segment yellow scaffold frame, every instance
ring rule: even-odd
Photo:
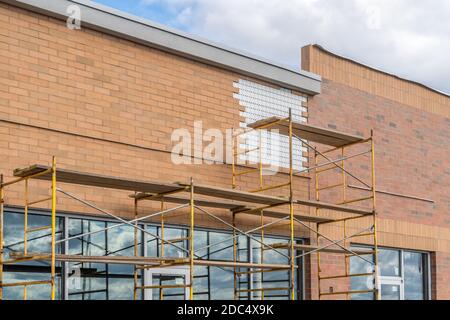
[[[241,299],[244,292],[249,299],[256,291],[263,300],[269,291],[288,291],[290,299],[296,299],[295,274],[298,268],[296,260],[317,252],[318,260],[319,299],[329,295],[349,297],[353,294],[373,292],[376,299],[380,298],[378,287],[378,254],[374,146],[373,132],[369,139],[357,138],[329,130],[296,123],[290,111],[288,118],[265,119],[251,127],[256,130],[262,130],[274,127],[282,128],[280,133],[289,136],[289,171],[279,173],[288,176],[288,182],[268,187],[264,183],[264,168],[262,156],[262,138],[259,142],[259,162],[256,167],[242,172],[236,158],[248,152],[239,152],[237,143],[233,144],[232,189],[195,184],[192,178],[187,184],[143,181],[78,172],[56,168],[56,160],[53,156],[51,167],[36,165],[14,171],[15,179],[10,182],[0,182],[0,299],[3,299],[3,288],[13,286],[24,286],[24,299],[28,298],[26,288],[32,285],[51,284],[51,300],[55,299],[56,262],[84,262],[135,265],[134,280],[134,298],[148,289],[159,289],[160,298],[164,298],[164,290],[171,288],[186,288],[190,300],[194,300],[194,266],[206,266],[232,269],[234,276],[234,299]],[[88,233],[90,235],[123,225],[134,227],[134,252],[132,256],[92,256],[61,254],[56,253],[56,246],[76,238],[84,237],[87,233],[56,240],[56,204],[57,192],[119,222],[114,225]],[[4,256],[4,222],[5,188],[23,181],[25,182],[24,197],[24,252],[11,254],[7,261]],[[57,187],[57,177],[59,183],[71,184],[130,191],[134,206],[134,219],[127,220]],[[51,199],[51,253],[27,252],[27,233],[37,231],[28,229],[27,224],[28,209],[33,206]],[[32,260],[51,261],[51,279],[47,281],[35,281],[16,283],[3,283],[4,264]],[[195,248],[194,235],[198,213],[223,225],[233,232],[231,237],[205,247]],[[187,266],[190,275],[183,285],[147,285],[139,280],[139,273],[152,268],[169,268],[175,266]],[[290,272],[289,288],[251,288],[243,290],[238,286],[238,277],[244,275],[263,274],[282,270]],[[374,277],[374,288],[366,291],[323,292],[320,283],[324,281],[370,275]],[[320,172],[331,172],[330,166],[339,170],[342,178],[343,201],[337,204],[321,202],[321,193],[339,186],[321,187],[319,183]],[[181,212],[188,217],[189,236],[177,239],[166,239],[164,230],[167,216],[175,212]],[[371,168],[372,184],[368,185],[351,173],[344,165],[345,160],[371,153]],[[314,173],[316,200],[294,198],[294,177],[307,172]],[[345,254],[345,275],[321,276],[321,254]],[[238,239],[241,235],[260,244],[261,258],[259,263],[240,261],[238,254]],[[218,245],[227,241],[233,241],[233,261],[217,261],[204,259],[196,253]],[[293,142],[297,138],[314,153],[314,166],[295,172]],[[283,222],[289,222],[289,243],[266,244],[267,229]],[[139,232],[151,235],[161,243],[161,256],[149,257],[142,255],[139,242]],[[30,202],[28,186],[30,180],[51,181],[51,197]],[[372,195],[363,199],[347,199],[347,181],[350,176],[369,188]],[[372,274],[356,275],[348,273],[348,257],[359,257],[374,266]],[[259,172],[259,188],[251,191],[237,190],[238,177]],[[297,244],[295,234],[295,225],[306,228],[316,235],[316,245]],[[349,240],[369,235],[373,237],[374,250],[349,249]],[[348,234],[348,224],[351,220],[372,217],[372,224],[360,232]],[[247,230],[240,229],[237,217],[243,215],[260,217],[260,226]],[[327,236],[321,228],[331,224],[343,224],[344,237],[337,239]],[[289,264],[264,263],[264,253],[269,250],[278,253],[288,258]],[[143,200],[161,202],[160,211],[141,214],[139,204]],[[139,222],[153,221],[156,217],[160,219],[161,235],[156,235],[140,226]],[[371,150],[350,156],[344,153],[355,144],[371,143]],[[166,257],[164,246],[171,246],[186,253],[183,257]],[[299,215],[296,206],[314,207],[316,215]],[[222,218],[206,208],[226,210],[230,214],[228,219]],[[371,209],[360,208],[349,205],[371,199]],[[288,187],[288,192],[283,195],[274,196],[266,195],[266,191],[276,191]],[[321,151],[309,142],[334,146],[331,150]],[[338,219],[328,214],[328,210],[351,215]],[[326,155],[340,150],[340,159],[334,160]],[[272,211],[286,206],[290,209],[288,213]],[[365,255],[373,255],[373,261],[366,260]],[[187,248],[180,246],[179,242],[187,242]],[[177,205],[167,209],[165,203]],[[330,242],[322,246],[320,239]],[[325,159],[326,163],[319,163],[319,159]],[[278,250],[289,250],[286,254]]]
[[[372,237],[373,251],[369,251],[365,254],[373,255],[373,271],[367,273],[351,274],[350,270],[349,259],[354,254],[347,254],[344,256],[345,274],[321,276],[321,252],[317,251],[317,276],[319,295],[319,299],[325,296],[336,296],[345,295],[348,300],[352,294],[360,294],[373,293],[376,300],[380,299],[379,281],[378,272],[378,250],[377,227],[376,196],[375,165],[375,154],[374,135],[372,129],[370,138],[351,144],[331,149],[324,152],[319,152],[316,147],[314,150],[314,157],[315,195],[318,202],[321,200],[320,195],[321,191],[329,190],[342,187],[342,201],[338,204],[345,205],[370,201],[373,212],[371,216],[372,225],[358,234],[348,236],[348,222],[363,218],[367,219],[368,216],[360,216],[348,217],[329,222],[317,223],[316,243],[319,243],[321,238],[331,241],[330,239],[322,235],[320,231],[321,226],[332,224],[342,224],[343,236],[342,242],[345,248],[349,240],[361,237]],[[329,292],[325,293],[321,291],[321,282],[329,280],[338,279],[360,277],[369,277],[370,275],[374,280],[374,288],[365,290]],[[345,168],[345,161],[351,159],[362,156],[367,154],[370,154],[370,166],[371,184],[366,183],[349,172]],[[348,182],[347,184],[348,174],[368,188],[370,195],[355,199],[348,199],[347,196]],[[338,184],[329,186],[321,187],[319,182],[321,173],[330,172],[330,168],[337,169],[342,173],[342,182]],[[346,149],[362,144],[370,144],[370,150],[350,156],[345,156]],[[318,170],[321,166],[317,163],[319,158],[324,158],[332,166],[324,169]],[[337,162],[332,160],[325,154],[335,152],[340,153],[341,157]],[[320,208],[315,208],[316,215],[319,215]]]
[[[233,189],[237,189],[237,178],[245,175],[252,174],[256,172],[259,174],[259,188],[254,190],[250,190],[251,193],[259,193],[289,187],[289,200],[285,202],[289,207],[289,230],[290,237],[289,256],[290,284],[289,288],[259,288],[242,290],[238,288],[237,282],[237,278],[244,274],[255,274],[260,273],[262,278],[265,273],[280,271],[276,268],[269,270],[252,270],[243,273],[237,271],[237,268],[234,269],[234,291],[235,300],[240,299],[240,292],[251,293],[256,292],[260,293],[261,300],[264,300],[266,291],[278,291],[289,290],[290,300],[295,300],[296,295],[295,284],[296,260],[295,254],[296,250],[295,245],[296,240],[294,226],[295,222],[294,217],[294,208],[293,185],[294,174],[293,165],[293,130],[292,111],[289,110],[289,118],[282,118],[264,125],[258,126],[258,147],[249,150],[239,151],[239,138],[250,133],[246,130],[235,132],[232,147],[233,156],[232,161],[232,185]],[[288,182],[280,184],[266,186],[264,181],[263,144],[262,131],[283,122],[288,122],[289,150],[289,167]],[[243,155],[249,154],[258,150],[258,156],[259,162],[256,168],[239,172],[238,167],[239,157]],[[275,206],[267,206],[259,209],[261,226],[260,230],[260,235],[262,243],[260,247],[260,254],[261,264],[264,260],[264,252],[267,250],[274,250],[273,246],[268,246],[264,244],[264,236],[265,222],[264,211]],[[233,246],[235,262],[236,258],[237,242],[235,237]],[[233,214],[233,224],[235,224],[236,214]],[[244,211],[239,213],[246,213]]]
[[[246,130],[242,130],[235,134],[233,142],[232,181],[233,190],[238,187],[238,178],[247,175],[258,173],[260,188],[249,192],[263,192],[271,190],[279,190],[289,186],[289,192],[284,196],[289,199],[290,243],[288,247],[290,251],[291,279],[294,280],[295,259],[317,252],[317,272],[318,294],[319,300],[326,296],[344,296],[348,299],[353,294],[373,293],[376,300],[380,299],[378,271],[378,251],[377,226],[374,134],[372,129],[370,138],[345,137],[340,133],[315,127],[295,123],[290,109],[288,118],[280,118],[274,117],[262,120],[250,125]],[[332,218],[328,221],[316,221],[316,228],[312,228],[295,216],[294,183],[294,176],[308,172],[313,174],[314,180],[315,202],[300,202],[299,204],[307,205],[314,208],[316,217],[320,216],[319,212],[324,209],[329,210],[329,206],[321,201],[320,193],[324,191],[342,187],[343,201],[334,205],[338,206],[344,206],[371,200],[371,209],[364,214],[360,214],[339,219]],[[282,129],[280,134],[288,136],[289,152],[289,183],[270,186],[264,186],[264,166],[262,154],[263,142],[261,131],[272,128]],[[321,282],[326,280],[373,276],[374,280],[373,289],[363,290],[348,290],[336,292],[322,292]],[[370,153],[371,186],[344,168],[347,160],[363,156]],[[304,146],[313,152],[314,166],[294,173],[294,158],[293,138],[300,140]],[[345,274],[322,276],[321,254],[344,254],[345,268]],[[316,235],[317,248],[296,245],[294,235],[294,224],[298,224]],[[350,176],[365,186],[371,195],[357,199],[347,199],[347,181]],[[373,272],[360,274],[350,274],[349,258],[355,256],[373,265]],[[362,251],[351,250],[346,244],[350,239],[372,236],[374,250]],[[259,131],[258,147],[247,149],[243,151],[239,150],[239,139],[253,130]],[[360,232],[348,236],[348,222],[372,216],[372,225]],[[319,178],[322,173],[330,172],[337,169],[343,178],[341,183],[323,187],[320,186]],[[343,223],[343,239],[332,239],[324,234],[321,230],[321,226]],[[253,163],[244,171],[238,171],[238,158],[257,151],[259,152],[258,163]],[[366,144],[370,144],[370,150],[346,157],[345,151],[353,146]],[[332,148],[321,152],[317,147],[309,143],[306,138],[326,146],[331,144]],[[330,159],[326,154],[340,151],[341,157],[336,160]],[[290,283],[291,299],[295,299],[294,283]],[[295,249],[308,249],[305,253],[295,256]],[[331,244],[320,247],[320,239],[326,239]],[[264,208],[260,208],[261,224],[264,224]],[[254,291],[261,291],[261,298],[264,299],[264,287]],[[373,261],[364,258],[365,255],[373,255]],[[261,258],[266,249],[261,245]],[[319,163],[318,158],[326,159],[325,163]],[[261,238],[264,239],[264,227],[261,231]],[[264,270],[250,272],[264,274]],[[235,275],[235,293],[238,288]],[[344,142],[335,142],[341,138]],[[339,249],[330,249],[333,245]],[[296,134],[297,131],[301,133],[302,137]],[[335,206],[332,210],[339,211]],[[282,249],[287,246],[277,246]]]
[[[3,288],[8,287],[23,287],[23,299],[27,301],[27,290],[29,286],[44,285],[50,284],[51,289],[50,294],[51,300],[55,300],[56,296],[55,280],[56,278],[56,161],[54,156],[52,162],[52,166],[46,170],[32,175],[15,179],[9,182],[4,182],[3,175],[0,180],[0,300],[3,300]],[[34,261],[41,260],[41,255],[28,252],[28,234],[49,229],[51,232],[50,273],[50,280],[13,282],[7,283],[3,283],[4,271],[4,265],[27,261]],[[8,260],[4,260],[4,218],[5,188],[19,183],[24,181],[24,225],[23,240],[24,250],[22,254],[11,254]],[[51,201],[51,225],[32,229],[28,228],[28,214],[30,207],[42,203]],[[29,183],[31,179],[35,179],[46,174],[51,174],[51,196],[43,199],[30,201]]]

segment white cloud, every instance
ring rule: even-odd
[[[401,0],[290,0],[171,0],[141,0],[141,4],[157,4],[162,5],[172,12],[174,17],[170,24],[184,29],[191,33],[283,63],[299,68],[300,62],[300,47],[310,43],[317,43],[335,52],[389,72],[420,82],[450,93],[449,57],[450,53],[450,0],[425,0],[421,1]]]

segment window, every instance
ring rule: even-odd
[[[238,268],[240,275],[237,279],[238,288],[238,296],[241,300],[254,299],[260,299],[261,292],[250,293],[249,289],[264,288],[272,288],[264,293],[264,299],[289,299],[290,272],[286,270],[274,272],[248,274],[249,268]],[[196,266],[194,273],[194,298],[200,300],[234,300],[234,275],[233,268],[206,266]],[[196,230],[194,236],[196,254],[198,259],[221,261],[233,261],[233,245],[232,234],[224,231]],[[266,251],[262,260],[260,256],[260,242],[240,235],[237,242],[238,256],[238,261],[243,262],[285,264],[289,263],[287,258],[288,250],[278,249],[277,252]],[[147,256],[161,256],[161,251],[160,241],[147,234]],[[179,228],[173,228],[169,234],[166,226],[164,239],[182,239],[188,236],[187,229]],[[164,251],[171,247],[172,253],[165,255],[170,257],[179,256],[185,256],[185,251],[166,244]],[[265,237],[264,242],[269,244],[288,242],[285,238]],[[148,226],[150,232],[161,237],[161,228],[156,226]],[[183,240],[177,244],[186,250],[189,242]],[[175,298],[183,295],[182,291],[172,295],[168,294],[166,298]],[[301,283],[297,283],[297,293],[301,291]],[[298,274],[302,272],[300,267],[295,280],[301,278]],[[273,291],[273,288],[284,288],[284,290]],[[253,239],[259,239],[259,235],[254,235]],[[297,264],[301,263],[300,258]]]
[[[134,267],[130,265],[122,265],[91,263],[68,263],[68,298],[72,300],[129,300],[133,299],[134,287]],[[78,255],[103,256],[130,256],[134,255],[134,228],[127,225],[123,225],[100,232],[89,234],[118,224],[109,222],[72,218],[68,218],[68,237],[74,237],[78,235],[87,234],[87,235],[69,241],[68,246],[69,254]]]
[[[379,261],[380,275],[383,277],[401,277],[400,271],[400,267],[401,263],[400,258],[401,258],[400,251],[394,250],[384,249],[380,249],[378,257]]]
[[[252,279],[253,285],[251,288],[258,289],[264,288],[269,290],[258,291],[253,294],[253,298],[258,299],[262,299],[262,293],[264,293],[264,300],[269,300],[273,299],[282,300],[290,300],[290,292],[291,272],[288,270],[282,270],[282,271],[258,273],[253,275]],[[261,244],[255,240],[251,240],[252,246],[252,259],[254,263],[277,264],[289,265],[289,249],[266,250],[262,251],[263,257],[261,257]],[[290,241],[286,239],[275,238],[266,236],[264,239],[264,243],[271,245],[278,244],[286,244]],[[297,283],[297,293],[298,295],[300,286],[298,282],[299,276],[298,271],[295,276],[295,283]],[[301,265],[300,259],[296,264]],[[295,253],[297,256],[301,252]]]
[[[425,300],[430,298],[429,285],[429,254],[425,253],[406,250],[386,249],[383,248],[379,250],[379,275],[381,295],[381,300]],[[357,257],[351,257],[351,273],[356,274],[372,272],[373,266]],[[352,290],[369,290],[373,288],[373,277],[354,277],[351,281]],[[362,300],[373,299],[373,294],[355,294],[352,298],[356,300]],[[366,258],[371,256],[365,256]]]
[[[96,263],[85,263],[68,262],[57,265],[57,299],[84,300],[132,300],[134,291],[134,266]],[[74,238],[57,248],[57,252],[79,255],[102,256],[134,256],[134,228],[128,225],[119,225],[114,222],[75,216],[62,216],[57,218],[57,233],[58,239]],[[196,266],[194,272],[194,299],[203,300],[234,299],[234,273],[232,268],[205,266]],[[167,226],[164,229],[164,239],[172,241],[177,247],[166,244],[162,245],[160,240],[150,235],[162,236],[162,230],[160,226],[142,223],[141,228],[145,229],[151,234],[138,232],[141,251],[148,256],[185,257],[188,246],[188,228]],[[233,261],[233,243],[230,232],[198,229],[194,234],[197,259],[224,261]],[[261,286],[268,288],[289,288],[290,272],[284,271],[254,275],[245,274],[239,277],[240,299],[257,299],[259,293],[250,294],[244,290]],[[5,265],[4,282],[18,281],[50,279],[50,266],[48,262],[35,261],[12,265]],[[5,209],[5,259],[11,251],[23,252],[23,213],[18,210]],[[238,238],[238,259],[242,262],[261,262],[259,243],[241,235]],[[50,252],[50,230],[44,230],[38,232],[28,239],[29,252]],[[178,274],[152,274],[152,285],[177,283],[188,280],[180,269]],[[50,287],[41,285],[28,287],[28,299],[50,299]],[[50,216],[40,212],[29,212],[29,224],[32,228],[50,225]],[[267,251],[262,261],[266,263],[287,263],[286,257],[279,253]],[[23,296],[23,287],[12,288],[6,287],[4,291],[4,299],[21,300]],[[183,290],[164,289],[164,299],[179,299],[187,296]],[[289,293],[285,290],[265,292],[265,299],[289,299]],[[266,237],[264,242],[279,243],[289,241],[283,238]],[[148,283],[148,273],[139,275],[141,284]],[[296,279],[301,279],[302,268],[298,268]],[[301,281],[297,283],[299,299],[302,285]],[[152,298],[159,298],[156,289]],[[287,255],[288,250],[277,250]],[[139,300],[141,297],[141,290],[137,290]],[[249,269],[240,269],[245,273]],[[253,235],[257,240],[259,235]]]
[[[247,125],[266,118],[276,116],[285,118],[289,116],[289,109],[291,109],[294,121],[299,122],[307,122],[306,118],[302,116],[302,112],[307,112],[306,103],[308,98],[293,94],[290,90],[284,89],[276,89],[253,82],[245,80],[241,80],[233,85],[240,90],[234,97],[239,100],[240,105],[245,109],[240,114],[245,120],[241,124],[241,128],[246,128]],[[263,144],[262,157],[263,163],[285,168],[289,167],[288,137],[270,133],[270,127],[267,132],[262,135]],[[303,168],[303,163],[308,159],[301,154],[307,152],[307,148],[303,147],[300,140],[294,139],[293,143],[294,153],[294,168],[299,170]],[[242,138],[247,142],[241,147],[251,151],[259,146],[259,133],[254,131]],[[259,162],[259,151],[253,151],[245,155],[241,155],[241,160],[246,160],[254,162]]]
[[[424,300],[428,298],[427,294],[425,294],[428,280],[428,255],[422,253],[405,251],[403,252],[404,284],[404,294],[405,300]]]
[[[206,267],[196,266],[194,274],[194,286],[199,279],[198,294],[194,288],[195,299],[205,299],[207,294],[209,300],[228,300],[234,298],[234,275],[233,270],[229,268],[215,267],[210,266]],[[195,247],[198,249],[207,248],[198,252],[200,259],[224,261],[233,261],[233,240],[230,238],[232,234],[210,231],[200,231],[195,237]],[[244,239],[238,239],[241,241]]]
[[[26,281],[50,280],[51,276],[50,272],[50,263],[46,261],[32,261],[12,264],[14,265],[4,265],[4,282],[8,283]],[[4,256],[7,260],[11,252],[24,252],[24,217],[23,213],[12,211],[4,213]],[[27,243],[28,253],[39,252],[51,253],[51,229],[46,229],[34,232],[28,235]],[[28,300],[35,300],[50,299],[50,285],[36,285],[27,287],[26,294]],[[36,214],[28,214],[28,227],[31,229],[45,227],[51,225],[51,219],[49,216]],[[22,300],[24,296],[24,287],[5,287],[3,290],[5,300]],[[62,290],[61,277],[61,265],[57,262],[56,269],[56,297],[60,299]],[[57,239],[61,238],[63,229],[62,225],[63,219],[57,218]],[[57,253],[61,253],[61,246],[56,246]]]

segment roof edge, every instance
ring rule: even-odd
[[[364,67],[374,71],[379,72],[384,74],[395,78],[399,80],[408,82],[409,83],[417,85],[433,92],[444,96],[450,99],[450,94],[434,88],[426,85],[417,81],[412,80],[404,78],[399,76],[366,64],[353,59],[335,53],[325,48],[321,45],[317,44],[310,44],[305,47],[311,46],[320,50],[330,55]]]
[[[297,70],[233,49],[154,23],[150,21],[91,1],[79,0],[0,0],[4,3],[34,12],[62,20],[66,20],[68,16],[67,9],[70,5],[78,5],[81,10],[81,26],[128,40],[157,49],[184,57],[210,65],[218,67],[269,82],[310,95],[315,95],[321,93],[321,76],[309,72]]]

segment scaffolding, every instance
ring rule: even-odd
[[[194,271],[196,266],[205,266],[232,269],[234,282],[234,299],[249,299],[256,293],[260,299],[264,299],[268,291],[287,291],[291,300],[296,299],[295,275],[298,268],[297,259],[317,253],[319,299],[330,295],[350,297],[354,293],[373,293],[375,298],[379,300],[378,279],[377,217],[376,210],[374,147],[373,138],[363,139],[334,131],[294,122],[290,114],[288,118],[269,118],[248,126],[260,132],[269,128],[275,128],[289,139],[289,165],[288,172],[279,173],[287,177],[288,183],[266,186],[264,182],[264,165],[262,157],[263,140],[257,149],[260,155],[257,168],[241,171],[236,159],[249,151],[240,152],[237,142],[233,145],[232,185],[230,189],[198,184],[191,178],[188,183],[168,183],[145,181],[106,176],[57,168],[55,157],[51,166],[35,165],[14,171],[15,179],[9,182],[0,181],[0,299],[3,299],[3,287],[23,287],[23,297],[27,300],[27,286],[50,284],[52,301],[56,298],[55,292],[56,262],[77,262],[134,265],[134,300],[144,295],[148,290],[159,289],[159,298],[164,299],[164,290],[182,288],[186,290],[188,299],[194,300]],[[134,229],[134,254],[130,256],[99,256],[73,255],[57,252],[57,246],[72,240],[126,225]],[[115,225],[62,239],[56,239],[56,214],[57,194],[78,202],[116,221]],[[5,260],[4,241],[4,214],[5,192],[6,188],[21,182],[25,182],[24,199],[24,252],[12,252]],[[134,205],[134,218],[128,220],[121,217],[60,188],[58,184],[70,184],[133,192],[130,196]],[[27,245],[27,234],[37,231],[27,227],[27,217],[29,208],[45,201],[51,201],[51,226],[45,227],[51,230],[51,252],[29,252]],[[26,261],[50,261],[51,271],[50,280],[8,283],[3,281],[4,273],[3,266]],[[199,213],[210,218],[232,231],[231,238],[200,247],[195,247],[196,217]],[[265,287],[242,289],[239,283],[241,276],[262,275],[278,271],[285,271],[290,273],[289,287],[269,288]],[[139,275],[147,270],[186,267],[189,275],[182,284],[156,285],[143,282]],[[373,276],[374,285],[370,290],[326,292],[322,291],[321,282],[330,280],[356,277]],[[321,196],[323,192],[339,186],[320,186],[319,178],[323,172],[332,172],[332,168],[341,171],[343,201],[336,203],[323,202]],[[371,183],[367,184],[349,171],[344,165],[344,161],[367,154],[371,155]],[[167,218],[176,212],[187,215],[189,232],[186,237],[168,239],[164,232]],[[325,254],[340,254],[345,256],[345,274],[321,276],[321,256]],[[294,197],[295,177],[305,173],[312,173],[315,178],[315,200]],[[314,154],[314,166],[297,171],[294,167],[295,151],[293,147],[294,138],[303,142]],[[220,245],[227,241],[233,241],[233,257],[228,261],[205,259],[199,255],[200,251]],[[241,261],[239,254],[239,236],[249,239],[260,245],[260,262]],[[266,229],[284,222],[288,224],[289,241],[284,243],[266,243]],[[44,199],[30,201],[29,184],[30,180],[43,180],[51,182],[50,196]],[[157,257],[147,257],[139,248],[139,233],[148,235],[160,243],[161,252]],[[371,196],[358,199],[347,199],[347,181],[349,177],[357,180],[370,190]],[[259,189],[249,191],[238,190],[238,177],[259,172]],[[366,274],[350,274],[348,261],[352,257],[358,257],[373,266],[373,271]],[[294,226],[305,228],[315,234],[316,245],[298,243]],[[348,244],[351,240],[363,236],[373,238],[373,250],[352,249]],[[247,216],[260,217],[260,226],[247,231],[239,227],[237,216]],[[348,234],[348,223],[355,220],[371,218],[371,224],[360,232]],[[327,226],[343,224],[344,235],[340,238],[332,238],[321,230]],[[141,201],[152,201],[161,203],[161,209],[156,212],[141,214]],[[138,223],[160,218],[161,234],[155,234]],[[268,251],[275,252],[284,257],[288,263],[265,263],[264,258]],[[348,157],[345,152],[354,145],[370,143],[370,150]],[[181,257],[165,256],[168,246],[184,253]],[[298,213],[298,206],[314,208],[315,215]],[[370,200],[370,208],[355,207],[353,204]],[[288,188],[288,192],[281,195],[266,195],[266,191],[274,192]],[[310,142],[333,147],[322,152]],[[211,211],[229,212],[229,219],[225,219]],[[334,159],[327,155],[338,150],[342,157]],[[343,218],[336,218],[330,212],[345,214]],[[166,210],[166,204],[176,205]],[[276,209],[288,208],[288,213]],[[325,159],[325,163],[319,163],[319,159]],[[371,255],[374,259],[367,259],[366,255]],[[329,242],[321,245],[321,241]]]
[[[9,182],[4,182],[3,174],[0,179],[0,269],[0,300],[3,300],[3,288],[8,287],[23,287],[23,299],[27,300],[27,290],[29,286],[46,285],[50,285],[50,294],[51,300],[55,300],[56,256],[56,247],[55,243],[56,239],[56,177],[55,173],[56,166],[55,157],[53,159],[51,167],[39,172],[15,179]],[[8,283],[3,282],[4,265],[27,261],[40,260],[43,254],[28,253],[28,235],[46,229],[51,230],[51,251],[49,255],[45,255],[51,262],[50,280],[12,282]],[[24,182],[24,217],[23,240],[23,254],[17,255],[10,254],[10,259],[6,260],[4,258],[4,192],[5,187]],[[28,216],[29,208],[37,204],[43,203],[51,200],[51,225],[38,228],[28,228]],[[44,175],[50,176],[51,184],[50,192],[52,196],[41,199],[30,201],[30,195],[29,184],[31,179],[38,179]]]
[[[365,139],[335,131],[321,128],[293,121],[291,109],[287,118],[273,117],[248,125],[248,129],[258,131],[258,147],[239,150],[239,136],[248,136],[249,130],[242,130],[235,134],[236,141],[233,145],[232,178],[233,190],[238,187],[237,178],[247,175],[259,173],[259,189],[249,191],[255,193],[262,193],[268,191],[279,191],[288,201],[289,212],[290,240],[289,244],[276,244],[271,248],[261,247],[260,257],[264,258],[264,251],[284,248],[290,250],[291,281],[291,298],[295,300],[293,283],[295,266],[295,259],[317,253],[317,279],[319,300],[326,296],[344,296],[348,299],[355,294],[373,294],[376,300],[380,299],[378,272],[378,253],[375,172],[375,147],[372,129],[370,138]],[[268,161],[263,158],[264,141],[262,131],[276,129],[276,134],[288,136],[288,144],[289,162],[287,170],[288,182],[274,185],[265,185],[264,181],[265,165]],[[373,277],[373,288],[365,290],[346,290],[323,292],[322,282],[332,280],[358,278],[356,277]],[[314,177],[314,187],[315,201],[295,200],[294,189],[294,177],[308,173]],[[347,169],[345,165],[347,161],[368,155],[370,159],[370,172],[371,182],[367,183]],[[344,255],[344,273],[322,276],[321,256],[327,254]],[[302,150],[294,150],[293,144],[294,138],[313,153],[313,166],[295,171],[294,156],[302,157]],[[294,225],[299,225],[314,234],[317,246],[305,245],[300,245],[295,242]],[[362,185],[370,194],[360,198],[348,199],[348,179],[353,179]],[[372,266],[372,271],[365,273],[351,273],[349,262],[350,257],[356,257],[363,260]],[[364,237],[370,237],[373,250],[362,250],[352,249],[348,245],[350,240]],[[239,172],[237,164],[240,156],[244,156],[244,161],[250,159],[245,156],[255,152],[258,153],[256,166]],[[341,187],[342,200],[337,203],[323,202],[321,196],[324,192],[337,189]],[[363,230],[349,235],[348,230],[348,223],[355,220],[372,221]],[[339,238],[327,236],[322,230],[325,226],[342,224],[343,236]],[[341,181],[333,184],[322,186],[320,177],[324,174],[337,171]],[[316,220],[307,217],[295,215],[297,205],[307,206],[314,209]],[[350,155],[346,153],[349,149],[369,144],[370,149]],[[352,214],[341,218],[334,218],[328,211],[335,211]],[[347,205],[367,202],[371,201],[368,209],[351,207]],[[261,224],[264,225],[265,212],[269,207],[260,207],[259,211],[261,218]],[[332,159],[329,154],[337,153],[341,156],[336,159]],[[312,142],[324,146],[325,150],[321,151]],[[260,288],[261,298],[264,299],[264,288]],[[260,270],[251,272],[264,274],[267,270]],[[295,250],[305,251],[299,255],[295,255]],[[325,240],[329,243],[321,246],[321,240]],[[315,223],[315,228],[310,226],[306,222]],[[261,238],[264,238],[264,229],[261,229]],[[366,258],[369,254],[373,259]],[[287,186],[288,192],[283,191]],[[320,159],[326,162],[319,163]]]

